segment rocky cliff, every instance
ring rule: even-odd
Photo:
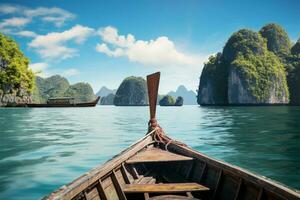
[[[100,105],[114,105],[114,101],[115,95],[113,94],[108,94],[107,96],[101,97],[100,101]]]
[[[174,98],[172,97],[173,96],[168,95],[164,96],[159,102],[159,105],[162,106],[174,106],[175,102]]]
[[[90,102],[94,100],[95,100],[96,96],[95,96],[92,88],[90,84],[88,83],[79,82],[79,83],[74,84],[72,85],[65,91],[64,96],[69,97],[73,97],[76,103],[86,102]]]
[[[204,66],[200,79],[198,94],[198,104],[203,105],[228,104],[274,104],[281,103],[285,104],[289,102],[289,93],[286,75],[286,68],[284,64],[285,57],[281,55],[288,55],[290,51],[290,44],[283,29],[277,25],[271,24],[262,28],[260,32],[256,32],[247,29],[243,29],[233,34],[227,42],[222,52],[210,58],[208,62]]]
[[[32,71],[28,68],[29,60],[24,55],[15,41],[8,37],[0,33],[0,106],[12,106],[17,104],[30,103],[32,102],[31,94],[34,88],[34,75]]]
[[[94,94],[91,86],[87,83],[77,83],[73,85],[70,85],[68,80],[65,78],[59,75],[55,75],[47,78],[36,77],[36,88],[33,93],[33,97],[34,103],[44,103],[46,102],[48,98],[63,97],[74,97],[76,102],[88,102],[93,100],[96,98]]]
[[[137,106],[148,105],[148,101],[147,86],[145,79],[138,77],[131,76],[131,77],[126,78],[121,84],[117,90],[114,100],[114,105],[119,106]]]

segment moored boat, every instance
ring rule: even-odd
[[[155,119],[156,111],[156,103],[160,73],[155,73],[147,77],[150,111],[149,131],[144,137],[103,165],[94,169],[68,184],[55,191],[43,199],[81,199],[94,200],[99,199],[103,200],[118,199],[124,200],[141,199],[159,200],[164,199],[201,199],[205,200],[214,199],[239,200],[237,199],[254,200],[272,199],[277,200],[300,200],[300,195],[299,191],[291,189],[266,177],[260,176],[238,167],[212,158],[190,148],[181,142],[173,140],[166,135]]]
[[[82,103],[76,103],[74,100],[74,98],[67,97],[64,97],[60,98],[51,98],[47,100],[47,103],[43,104],[36,104],[38,103],[30,104],[25,104],[21,107],[92,107],[96,106],[98,102],[100,99],[100,97],[97,97],[94,101]]]

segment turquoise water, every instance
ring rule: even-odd
[[[92,168],[104,162],[144,135],[147,129],[148,113],[148,107],[125,107],[99,106],[95,108],[37,108],[33,109],[19,108],[0,109],[0,199],[39,199],[53,190],[71,181]],[[185,106],[181,107],[158,107],[158,121],[168,135],[183,142],[196,149],[211,156],[234,164],[274,179],[294,188],[300,189],[300,107],[210,107]]]

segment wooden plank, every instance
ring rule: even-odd
[[[150,198],[149,193],[144,193],[144,196],[145,200],[149,200]]]
[[[126,184],[129,184],[130,182],[127,172],[125,168],[124,163],[122,163],[121,167],[121,171]]]
[[[107,200],[106,193],[105,195],[104,189],[102,185],[102,184],[101,180],[99,180],[97,185],[96,186],[97,189],[101,200]]]
[[[173,192],[171,193],[182,192],[203,191],[207,191],[210,189],[206,187],[196,183],[169,183],[167,184],[128,184],[124,185],[123,189],[124,193],[168,193]]]
[[[118,180],[116,174],[114,170],[113,171],[111,175],[112,181],[116,189],[118,195],[120,199],[121,200],[126,200],[126,197]]]
[[[132,184],[144,184],[153,183],[151,184],[155,183],[156,179],[152,177],[142,177],[138,179],[135,179]]]
[[[213,199],[217,198],[216,197],[217,191],[220,184],[220,183],[222,176],[222,172],[223,174],[222,170],[222,168],[219,173],[216,185],[215,190],[213,194]]]
[[[234,200],[237,200],[238,199],[242,184],[242,178],[239,178],[239,181],[235,196]]]
[[[197,151],[186,146],[182,146],[174,143],[172,143],[168,145],[168,150],[182,155],[195,158],[207,163],[207,164],[216,166],[233,174],[238,177],[248,181],[253,182],[256,186],[263,187],[265,191],[272,191],[278,199],[284,199],[281,197],[285,197],[286,199],[295,200],[299,200],[300,198],[300,193],[296,190],[291,189],[281,184],[259,175],[255,174],[251,172],[223,161],[217,160]]]
[[[193,160],[193,158],[177,154],[162,150],[158,148],[147,148],[146,150],[139,152],[139,153],[128,160],[125,162],[129,164],[138,163],[157,162],[161,162],[180,161],[184,161]]]
[[[261,200],[263,195],[263,188],[260,188],[259,194],[258,195],[257,200]]]
[[[136,154],[137,152],[153,142],[152,135],[151,135],[154,131],[149,133],[144,137],[113,158],[101,166],[98,167],[85,174],[67,185],[63,186],[46,197],[43,199],[63,199],[68,200],[74,198],[75,196],[107,174],[111,172],[111,170],[119,166],[126,160]]]

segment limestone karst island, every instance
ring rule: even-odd
[[[177,1],[171,0],[152,1],[142,0],[115,1],[93,0],[87,2],[82,0],[72,1],[45,0],[41,1],[1,0],[0,6],[0,200],[162,200],[300,200],[300,14],[300,0],[268,0],[237,1],[228,0],[218,1],[200,0]]]

